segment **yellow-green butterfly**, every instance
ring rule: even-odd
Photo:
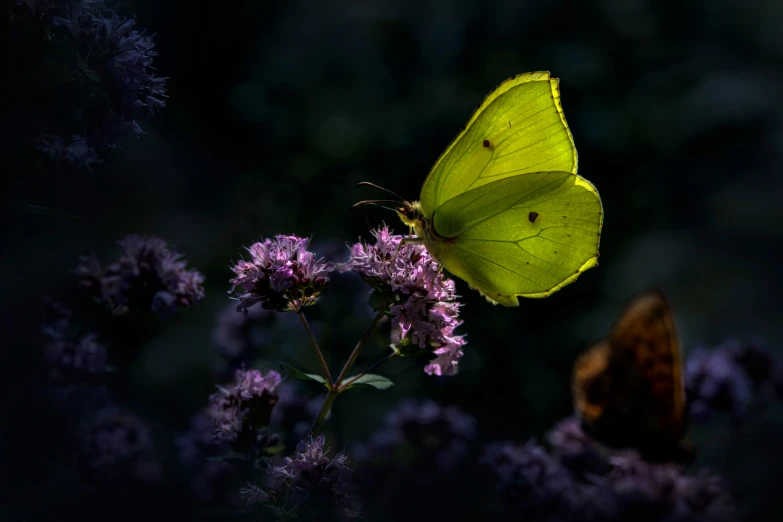
[[[484,99],[465,126],[438,159],[425,180],[419,202],[405,202],[396,210],[403,222],[412,228],[416,236],[405,241],[422,241],[428,251],[446,270],[465,281],[492,302],[508,306],[518,306],[518,296],[533,298],[546,297],[572,282],[584,271],[596,265],[603,217],[601,200],[595,187],[577,174],[577,153],[561,107],[558,82],[546,71],[518,75],[503,82]]]

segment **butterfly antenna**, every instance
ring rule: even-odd
[[[379,200],[366,200],[358,202],[351,207],[351,209],[366,205],[372,205],[391,210],[396,212],[396,210],[392,208],[382,206],[377,203],[392,203],[399,204],[399,202],[395,200],[387,200],[381,199]]]
[[[402,202],[406,201],[401,196],[394,192],[390,190],[370,182],[359,182],[356,187],[366,186],[370,186],[386,192],[391,194],[397,197]]]

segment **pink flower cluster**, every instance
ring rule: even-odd
[[[281,311],[298,310],[313,303],[327,286],[329,281],[328,275],[334,268],[322,258],[316,258],[314,254],[308,250],[309,240],[293,236],[278,235],[273,239],[268,238],[254,244],[247,249],[251,257],[250,261],[240,260],[232,269],[237,277],[231,280],[232,290],[241,301],[236,310],[244,311],[259,301],[263,308]]]
[[[466,342],[464,336],[453,333],[461,323],[458,317],[460,304],[457,300],[454,281],[445,277],[438,264],[420,244],[404,243],[401,247],[402,236],[391,234],[387,226],[372,232],[375,239],[374,243],[356,243],[351,249],[351,258],[342,268],[359,274],[374,290],[373,299],[389,310],[392,317],[392,343],[401,348],[408,346],[430,351],[433,357],[425,367],[425,372],[431,375],[451,375],[456,373],[459,358],[463,355],[462,348]]]

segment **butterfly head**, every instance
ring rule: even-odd
[[[397,207],[396,211],[402,222],[409,227],[415,227],[420,226],[423,219],[423,213],[419,202],[409,202],[405,201],[402,205]]]

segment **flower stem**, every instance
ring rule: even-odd
[[[334,387],[329,390],[326,397],[324,402],[314,423],[311,429],[311,435],[314,436],[317,434],[324,420],[328,414],[334,401],[339,394],[339,391]]]
[[[316,435],[322,424],[329,412],[333,403],[341,391],[340,383],[355,362],[362,348],[367,341],[377,325],[384,316],[386,312],[379,312],[361,338],[354,349],[339,375],[336,381],[331,381],[331,377],[329,377],[328,393],[311,430],[311,435]],[[300,311],[300,316],[311,337],[313,344],[316,348],[328,377],[328,371],[325,366],[325,363],[304,317]],[[371,366],[368,370],[378,366],[381,363],[391,358],[391,355],[379,363]]]
[[[360,378],[386,362],[399,355],[399,352],[394,351],[387,356],[377,361],[361,372],[357,375],[346,381],[338,387],[341,392],[342,391],[353,383]]]
[[[321,365],[327,382],[327,385],[330,391],[335,387],[331,375],[324,357],[313,334],[313,333],[305,316],[303,310],[299,309],[297,313],[301,320],[307,332],[311,342],[319,359]]]
[[[379,322],[384,317],[386,313],[385,311],[380,311],[376,316],[357,344],[341,371],[335,383],[335,387],[338,388],[340,384],[352,367],[358,357],[361,350]]]

